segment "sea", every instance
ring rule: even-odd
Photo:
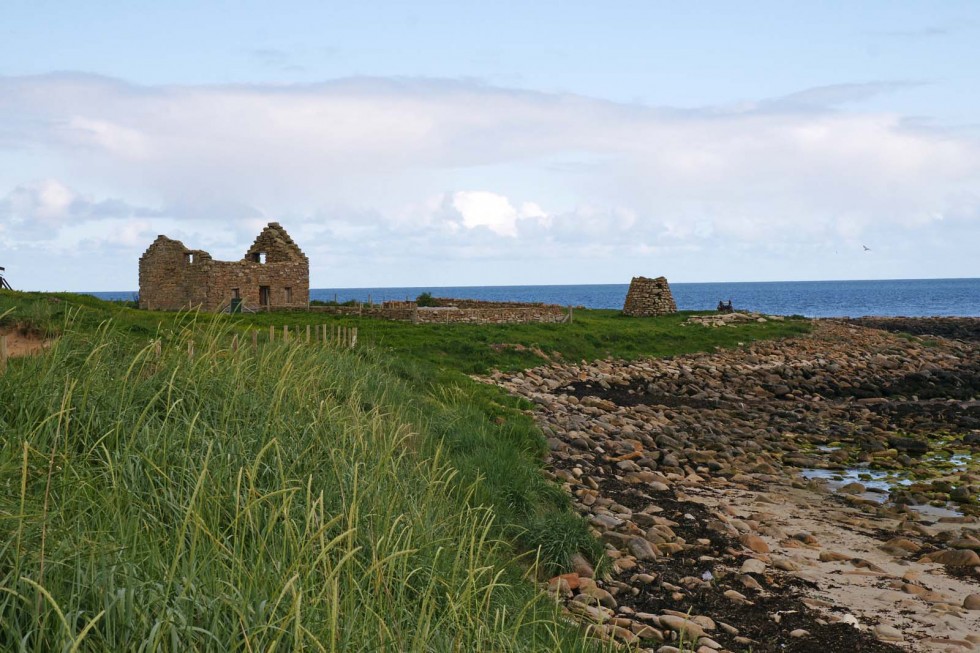
[[[980,316],[980,278],[951,279],[755,282],[670,283],[679,310],[713,310],[719,302],[731,300],[735,308],[771,314],[816,317],[901,316],[913,317],[932,316]],[[413,299],[426,291],[434,296],[497,301],[539,302],[597,309],[622,309],[629,284],[586,284],[579,285],[473,286],[439,286],[371,288],[327,288],[311,289],[310,294],[312,300],[376,302]],[[85,293],[109,300],[131,300],[137,294],[133,291]]]

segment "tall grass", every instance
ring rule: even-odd
[[[107,325],[97,331],[68,328],[46,356],[13,361],[0,386],[0,651],[288,651],[512,651],[577,650],[584,645],[509,561],[512,547],[496,539],[495,514],[480,497],[485,485],[461,481],[445,448],[461,444],[446,437],[456,420],[449,398],[443,411],[426,413],[420,406],[432,400],[402,381],[379,361],[349,351],[281,343],[233,352],[219,320],[203,324],[186,317],[165,334],[161,355],[152,341],[137,351]],[[189,339],[194,339],[194,358],[187,356]]]

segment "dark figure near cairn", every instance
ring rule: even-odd
[[[719,301],[717,308],[717,312],[722,313],[733,313],[734,310],[731,298],[726,304],[724,301]]]
[[[0,267],[0,289],[13,290],[2,274],[5,271],[5,267]]]

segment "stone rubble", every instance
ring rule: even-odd
[[[786,317],[749,312],[737,311],[736,312],[711,314],[690,317],[682,323],[682,326],[688,326],[693,325],[709,327],[721,327],[728,326],[732,327],[749,322],[765,323],[771,321],[784,321]]]

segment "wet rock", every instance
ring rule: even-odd
[[[876,636],[885,641],[901,641],[904,639],[901,631],[887,624],[880,624],[875,626],[873,630]]]
[[[781,558],[774,560],[773,565],[777,569],[782,571],[793,572],[799,571],[800,567],[797,564],[790,560],[785,558]]]
[[[929,447],[926,441],[908,437],[896,436],[890,436],[887,440],[889,447],[915,455],[921,455],[928,452]]]
[[[606,608],[615,609],[617,605],[617,603],[612,594],[605,590],[596,586],[583,586],[579,595],[593,599]]]
[[[976,552],[966,549],[947,549],[928,554],[925,558],[929,561],[953,567],[975,567],[980,566],[980,557]]]
[[[952,489],[949,493],[949,498],[953,501],[964,503],[972,501],[975,498],[976,494],[972,489],[966,486],[959,486]]]
[[[751,534],[745,534],[740,537],[740,542],[745,546],[756,553],[765,554],[770,552],[770,547],[762,538],[757,535]]]
[[[740,570],[742,574],[764,574],[766,569],[766,564],[761,560],[754,558],[748,558],[742,563]]]
[[[705,635],[703,628],[695,622],[682,617],[671,615],[662,615],[659,619],[661,626],[665,627],[688,639],[696,639]]]
[[[726,590],[723,594],[726,598],[735,603],[741,605],[752,605],[752,603],[746,596],[735,590]]]
[[[637,560],[654,560],[659,556],[653,546],[646,539],[635,537],[630,539],[628,544],[630,552],[635,556]]]
[[[594,569],[582,553],[573,553],[570,560],[573,571],[580,577],[588,578],[590,579],[594,577]]]
[[[897,537],[891,539],[881,546],[882,549],[889,553],[900,556],[902,555],[918,553],[922,547],[917,543],[904,538]]]
[[[838,492],[849,494],[856,495],[865,493],[867,490],[866,486],[858,482],[852,482],[847,484],[840,487]]]

